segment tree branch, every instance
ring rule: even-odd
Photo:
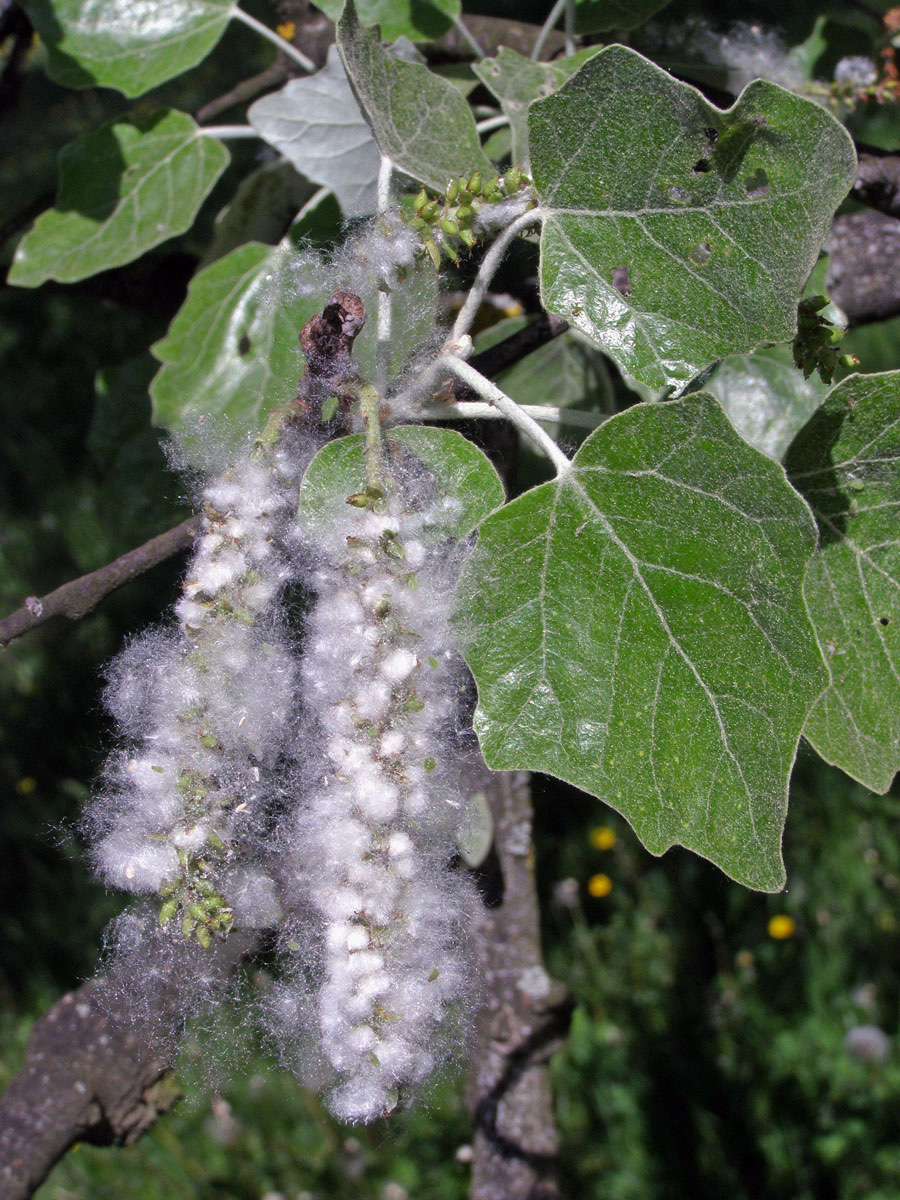
[[[868,211],[839,216],[833,224],[824,248],[830,257],[826,285],[828,294],[845,313],[851,326],[887,319],[900,314],[900,220],[878,212]]]
[[[24,634],[55,617],[64,616],[77,621],[93,610],[107,595],[190,545],[199,527],[201,517],[195,516],[98,569],[58,588],[41,598],[33,596],[27,598],[23,607],[0,621],[0,647],[4,647]]]
[[[482,909],[474,933],[487,1000],[482,1013],[470,1076],[468,1100],[475,1128],[471,1200],[558,1200],[560,1194],[555,1179],[559,1141],[554,1119],[547,1061],[566,1036],[573,1004],[565,989],[547,975],[542,962],[538,900],[535,887],[531,824],[532,815],[529,777],[523,773],[500,772],[487,777],[487,792],[495,828],[494,843],[503,876],[502,906]]]
[[[124,986],[114,970],[63,996],[35,1025],[30,1037],[23,1067],[0,1098],[0,1194],[4,1200],[28,1200],[69,1148],[78,1140],[99,1145],[128,1145],[138,1140],[181,1096],[168,1074],[172,1064],[173,1034],[184,1020],[185,1002],[178,979],[170,980],[140,998],[148,1003],[132,1013],[117,1000]],[[234,965],[253,948],[255,937],[233,935],[216,948],[213,969],[219,988],[224,990]]]
[[[850,194],[851,198],[893,217],[900,217],[900,155],[878,155],[864,152],[860,154],[859,159],[857,179]]]

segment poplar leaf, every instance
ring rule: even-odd
[[[270,408],[288,401],[295,392],[304,365],[298,342],[299,329],[321,308],[333,289],[333,282],[319,261],[304,257],[302,276],[294,246],[286,239],[276,247],[250,242],[222,257],[193,277],[183,304],[165,336],[150,349],[162,365],[151,386],[155,422],[172,430],[189,431],[202,418],[227,417],[233,428],[242,431],[260,427]]]
[[[163,109],[144,117],[132,115],[120,117],[69,144],[60,153],[60,186],[55,206],[42,214],[17,248],[8,282],[33,288],[50,279],[69,283],[129,262],[190,227],[202,203],[229,162],[229,152],[219,140],[201,136],[193,119],[184,113]]]
[[[575,0],[575,28],[578,33],[589,33],[612,30],[632,30],[640,26],[669,3],[669,0]]]
[[[60,83],[74,87],[109,86],[133,98],[200,63],[218,42],[230,18],[234,5],[230,0],[155,0],[152,4],[121,0],[23,0],[23,6],[47,49],[49,74]]]
[[[837,385],[793,442],[785,459],[790,479],[811,505],[819,526],[820,544],[806,577],[805,596],[831,676],[830,683],[810,715],[804,734],[821,756],[876,792],[886,792],[900,766],[900,435],[900,370],[878,375],[854,375]]]
[[[327,66],[313,76],[291,80],[281,89],[255,102],[248,110],[248,119],[259,134],[307,178],[332,189],[346,217],[372,214],[375,209],[380,154],[348,81],[346,72],[336,47],[329,48]]]
[[[527,112],[529,104],[535,99],[549,95],[576,72],[581,64],[598,52],[598,47],[592,47],[567,57],[550,62],[539,62],[526,57],[507,47],[501,47],[496,57],[483,59],[472,64],[472,70],[486,87],[496,96],[509,120],[512,136],[512,154],[514,162],[521,165],[528,159]]]
[[[441,192],[450,178],[479,169],[489,176],[495,170],[482,149],[471,110],[459,89],[421,64],[400,60],[382,47],[378,32],[367,30],[361,25],[352,0],[347,1],[337,28],[338,45],[351,85],[380,150],[403,172]]]
[[[793,363],[791,347],[778,346],[749,354],[729,356],[720,362],[704,385],[704,390],[715,396],[737,430],[750,444],[777,461],[781,460],[790,443],[828,393],[828,388],[815,373],[808,380]]]
[[[592,56],[556,93],[531,105],[528,118],[532,173],[543,213],[540,276],[544,307],[561,315],[595,340],[626,372],[650,387],[682,386],[715,359],[792,338],[796,328],[796,307],[836,209],[855,179],[855,154],[848,134],[822,107],[765,81],[752,81],[729,110],[716,109],[694,88],[675,79],[633,50],[613,45]]]
[[[363,26],[379,25],[384,40],[391,41],[404,36],[414,41],[430,40],[442,37],[450,29],[454,18],[460,14],[460,0],[360,0],[356,10]],[[339,20],[343,6],[343,0],[315,0],[316,7],[322,10],[333,22]]]
[[[482,451],[457,432],[449,429],[423,426],[398,426],[384,432],[383,439],[388,475],[393,466],[403,471],[411,456],[424,467],[439,495],[452,502],[443,508],[432,505],[433,515],[431,524],[423,528],[422,535],[426,542],[464,538],[490,513],[503,504],[504,491],[496,471]],[[300,488],[298,518],[309,531],[326,530],[346,514],[347,497],[362,492],[367,484],[367,475],[363,435],[351,435],[330,442],[318,452],[305,472]]]
[[[653,854],[680,844],[711,860],[739,883],[775,891],[785,882],[780,848],[787,803],[787,787],[801,729],[827,678],[801,592],[804,572],[815,547],[815,529],[807,507],[787,482],[781,467],[742,441],[713,398],[699,393],[678,402],[640,404],[610,419],[581,445],[567,474],[522,495],[481,522],[477,545],[460,579],[456,623],[460,644],[479,689],[474,725],[490,768],[541,770],[587,790],[621,812]]]

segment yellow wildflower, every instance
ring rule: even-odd
[[[595,898],[602,898],[607,896],[611,891],[614,884],[608,875],[600,873],[592,876],[588,881],[587,888],[590,895]]]
[[[296,24],[292,21],[286,21],[276,26],[276,31],[281,38],[287,41],[291,41],[296,33]]]
[[[785,940],[790,938],[796,933],[796,923],[792,917],[784,914],[779,914],[771,918],[768,923],[768,933],[770,937],[776,940]]]
[[[597,850],[603,851],[611,849],[615,844],[617,839],[615,831],[611,828],[607,826],[600,826],[592,828],[589,835],[589,840],[592,847]]]

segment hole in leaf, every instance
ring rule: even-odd
[[[239,355],[243,357],[248,354],[251,348],[251,342],[247,334],[242,334],[238,342],[237,350]]]
[[[760,168],[746,179],[744,184],[748,197],[752,199],[759,198],[769,194],[771,190],[770,184],[766,171]]]
[[[669,199],[678,203],[687,203],[691,198],[690,192],[687,189],[672,185],[667,190],[667,194]]]
[[[879,623],[883,626],[887,627],[890,623],[890,617],[886,616],[882,616],[884,617],[879,618]]]
[[[633,289],[630,280],[629,266],[625,265],[614,269],[612,273],[612,284],[621,295],[626,296],[631,296]]]
[[[694,245],[689,254],[691,261],[697,265],[704,265],[709,261],[712,256],[712,250],[710,244],[706,242],[702,242]]]
[[[712,169],[712,163],[706,158],[700,158],[694,165],[692,169],[694,174],[698,174],[709,173]]]
[[[719,136],[718,130],[713,127],[707,127],[703,129],[704,136],[709,142],[713,147],[716,143]]]

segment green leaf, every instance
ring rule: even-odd
[[[496,57],[484,59],[472,64],[472,69],[485,86],[496,96],[509,120],[512,133],[512,155],[514,163],[522,165],[528,159],[527,109],[532,100],[549,95],[574,74],[581,64],[598,52],[597,47],[592,47],[551,63],[537,62],[506,47],[501,47]]]
[[[658,855],[675,843],[691,848],[743,884],[772,891],[784,884],[780,845],[787,803],[787,785],[803,723],[826,678],[801,592],[803,575],[816,543],[808,508],[787,483],[782,469],[739,438],[713,398],[698,393],[678,402],[641,404],[613,417],[581,446],[567,475],[529,491],[485,520],[458,589],[458,637],[480,693],[474,723],[487,763],[494,769],[535,769],[557,776],[600,797],[627,817],[646,846]]]
[[[703,389],[714,395],[739,433],[754,447],[779,462],[791,441],[826,396],[828,388],[816,374],[805,380],[802,372],[794,366],[790,347],[778,346],[751,354],[730,356],[719,362]]]
[[[157,0],[153,3],[134,3],[130,0],[23,0],[23,6],[47,49],[49,74],[60,83],[74,87],[109,86],[133,98],[198,64],[215,46],[229,21],[234,4],[229,0]]]
[[[390,41],[403,36],[415,41],[433,40],[442,37],[452,25],[454,18],[460,14],[460,0],[360,0],[357,9],[359,20],[363,26],[380,25],[383,40]],[[315,0],[316,5],[335,23],[339,20],[343,6],[343,0]]]
[[[577,33],[589,33],[612,30],[632,30],[640,26],[669,3],[669,0],[575,0],[575,27]]]
[[[339,284],[349,285],[362,299],[369,317],[354,346],[354,357],[364,378],[374,373],[377,336],[376,310],[378,293],[375,281],[361,269],[348,279],[335,274],[335,268],[309,248],[298,248],[292,232],[276,247],[247,243],[193,276],[186,299],[165,336],[151,348],[163,365],[151,386],[156,422],[183,434],[208,415],[226,417],[237,436],[261,427],[269,410],[296,395],[298,378],[305,369],[298,342],[299,329],[321,308]],[[400,373],[409,357],[432,332],[437,295],[437,278],[423,266],[412,270],[393,292],[394,321],[391,348],[391,372]]]
[[[388,473],[392,468],[402,471],[410,455],[425,467],[439,496],[457,501],[454,505],[439,510],[432,524],[423,529],[423,538],[431,543],[448,538],[459,540],[465,537],[490,513],[504,503],[504,491],[496,471],[482,451],[466,438],[451,429],[420,426],[400,426],[384,431],[384,451]],[[335,522],[346,514],[348,496],[363,492],[367,482],[363,435],[351,435],[330,442],[317,453],[304,474],[299,493],[298,519],[311,532],[333,528]]]
[[[360,107],[382,153],[389,157],[398,169],[437,190],[443,190],[450,178],[479,169],[492,175],[493,167],[481,148],[471,109],[457,88],[422,65],[397,59],[382,47],[377,32],[367,31],[359,22],[352,0],[347,1],[337,29],[338,44],[346,70]]]
[[[309,255],[301,258],[287,239],[275,247],[248,242],[193,276],[185,302],[173,320],[166,336],[151,348],[162,365],[151,386],[155,422],[175,431],[190,432],[201,418],[226,416],[239,437],[262,425],[268,410],[295,395],[303,364],[298,343],[298,331],[323,305],[335,286],[320,260]]]
[[[886,792],[900,764],[900,418],[900,370],[879,375],[854,375],[836,386],[793,443],[785,459],[790,479],[811,505],[819,526],[821,544],[810,566],[804,591],[825,659],[829,666],[832,680],[810,715],[804,734],[823,758],[875,791]]]
[[[217,215],[213,238],[200,263],[204,267],[250,240],[272,244],[279,241],[302,207],[317,190],[315,185],[298,173],[288,161],[279,159],[264,164],[244,176],[230,201]]]
[[[264,97],[252,105],[247,114],[249,122],[265,140],[283,155],[306,177],[333,190],[346,217],[368,215],[375,210],[380,153],[355,98],[336,47],[330,47],[326,67],[311,77],[292,79],[280,90]]]
[[[543,211],[540,276],[544,307],[561,314],[601,345],[623,370],[651,387],[681,386],[715,359],[793,337],[796,326],[796,306],[837,206],[855,179],[855,156],[849,136],[823,108],[765,81],[751,82],[730,110],[715,109],[701,94],[627,48],[612,45],[594,56],[554,94],[531,105],[529,116],[532,173]]]
[[[68,283],[129,262],[191,226],[199,208],[228,163],[229,153],[219,140],[200,136],[195,122],[184,113],[162,109],[142,118],[134,115],[118,118],[65,147],[60,154],[60,185],[55,207],[43,213],[18,246],[8,282],[33,288],[50,279]]]

